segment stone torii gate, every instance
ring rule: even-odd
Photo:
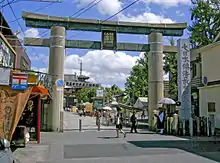
[[[63,94],[56,90],[55,83],[56,79],[64,79],[64,66],[65,48],[97,49],[104,49],[122,51],[134,51],[143,52],[150,51],[149,58],[149,75],[148,80],[149,88],[148,92],[149,96],[149,104],[148,109],[149,121],[149,125],[151,128],[153,124],[152,119],[153,110],[158,108],[158,101],[164,96],[163,73],[163,53],[178,52],[177,48],[172,46],[163,46],[163,36],[183,36],[183,30],[187,27],[187,23],[161,24],[137,23],[129,22],[105,21],[86,19],[77,19],[73,18],[52,16],[23,12],[23,18],[25,21],[27,27],[51,29],[51,34],[49,39],[37,38],[24,38],[24,44],[27,46],[35,46],[48,47],[50,48],[49,63],[49,68],[48,73],[53,75],[52,80],[54,87],[53,91],[54,99],[52,103],[51,122],[52,128],[54,131],[58,131],[62,130],[62,126],[60,126],[60,113],[63,109]],[[102,42],[95,41],[75,40],[66,40],[66,30],[74,30],[89,31],[102,32]],[[117,43],[117,33],[150,35],[148,37],[148,44],[126,43]]]

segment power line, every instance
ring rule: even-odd
[[[89,6],[91,7],[89,7],[89,9],[90,9],[99,3],[103,0],[99,0],[99,1],[95,3],[95,5],[93,4],[94,5],[90,6],[91,4],[95,2],[97,0],[94,0],[85,7],[82,9],[80,9],[72,15],[71,16],[71,17],[76,14],[79,13],[78,16],[79,16],[89,10],[87,9],[84,11],[80,13],[79,12],[83,10],[88,6]],[[46,36],[48,32],[49,31],[46,31],[40,34],[42,38],[43,37]],[[34,42],[38,40],[40,38],[35,38],[34,40],[28,43],[29,44]],[[72,36],[70,37],[72,37],[76,36],[74,35]],[[14,20],[17,21],[18,21],[18,19]],[[33,48],[32,49],[33,51]]]
[[[93,7],[102,1],[104,0],[99,0],[97,3],[96,0],[94,0],[88,4],[84,7],[82,9],[80,9],[70,16],[71,17],[77,14],[78,12],[79,14],[77,16],[79,16],[87,11],[88,11],[88,8],[85,11],[82,12],[81,11],[84,10],[86,7],[89,7],[90,10]],[[41,37],[43,37],[46,36],[48,31],[46,31],[40,34]],[[28,42],[28,44],[35,42],[36,41],[40,38],[36,38],[33,40],[29,42]],[[70,38],[73,37],[79,34],[75,34],[75,35],[70,36]],[[93,2],[94,4],[92,6],[90,6]],[[96,3],[94,3],[95,1]],[[79,12],[81,12],[80,14]]]
[[[135,0],[135,1],[126,6],[111,16],[106,19],[100,22],[102,23],[114,17],[120,13],[133,5],[139,1],[140,0]],[[97,4],[102,1],[103,0],[99,0]],[[70,38],[71,38],[75,36],[70,36]]]
[[[98,4],[102,1],[104,0],[100,0],[98,1],[89,7],[81,13],[79,13],[76,17],[76,18],[83,14],[84,13],[92,8]],[[94,2],[97,0],[93,1]]]
[[[47,73],[39,71],[31,70],[26,69],[18,68],[13,67],[14,68],[7,66],[0,65],[0,68],[10,69],[15,70],[19,70],[25,72],[33,72],[39,74],[49,75],[54,76],[58,76],[55,74],[51,73]]]
[[[36,12],[44,9],[54,4],[54,2],[50,2],[52,3],[46,4],[46,5],[39,8],[34,12]],[[16,16],[15,19],[16,20],[9,21],[9,23],[18,22],[18,25],[19,23],[20,25],[19,20],[23,18],[21,17],[17,18]],[[33,47],[31,48],[34,53],[35,53],[36,57],[40,58],[39,57],[38,52],[37,54]],[[23,35],[25,36],[25,32],[22,30],[23,31]],[[48,31],[44,32],[44,34],[48,34],[46,32]],[[44,60],[43,63],[44,64],[45,64]],[[42,36],[44,36],[43,34]]]
[[[50,2],[52,3],[46,4],[46,5],[41,7],[34,11],[36,12],[44,9],[54,4],[54,2]],[[18,20],[22,19],[22,17],[20,17],[16,19],[11,21],[8,21],[8,23],[12,23],[17,21]]]
[[[84,7],[80,9],[71,15],[70,17],[72,17],[81,11],[85,9],[87,8],[85,7],[89,7],[87,6],[92,4],[97,0],[94,0],[88,4]]]
[[[4,3],[5,0],[1,0],[0,4]]]
[[[100,22],[102,23],[109,20],[110,19],[114,17],[120,13],[133,5],[139,1],[141,0],[135,0],[135,1],[131,3],[117,12],[111,16],[106,19]]]
[[[9,0],[7,0],[7,1],[12,12],[15,18],[16,20],[17,18],[17,17],[10,3],[9,4]],[[25,34],[23,29],[20,23],[19,22],[18,20],[17,22],[23,33],[24,34]]]
[[[106,19],[100,22],[102,23],[109,20],[110,19],[114,17],[125,10],[133,5],[139,1],[141,0],[136,0],[134,1],[117,12],[111,16]],[[102,1],[103,0],[100,0],[94,4],[93,5],[89,7],[89,9],[90,9]],[[79,16],[84,13],[86,12],[87,10],[88,12],[88,7],[86,11],[79,13],[79,15],[77,16]],[[37,38],[33,40],[34,41],[29,42],[29,44],[34,42],[40,38]],[[79,10],[75,13],[74,12],[74,16],[77,12],[83,11],[81,9]],[[71,36],[69,37],[71,38],[75,36],[75,35]],[[45,32],[44,33],[44,34],[48,32],[47,31]],[[91,3],[87,5],[88,6],[91,4]],[[97,0],[91,2],[93,2],[93,3]]]
[[[25,36],[25,33],[19,21],[18,20],[16,15],[10,3],[9,4],[9,0],[7,0],[7,1],[12,12],[21,30],[24,36]],[[39,59],[39,57],[35,50],[32,48],[32,50],[36,55],[38,57]],[[43,64],[46,64],[44,62],[43,60]]]
[[[4,8],[5,7],[14,3],[18,2],[20,0],[13,0],[9,2],[8,0],[7,1],[7,3],[3,5],[2,5],[0,9]]]

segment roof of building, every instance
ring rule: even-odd
[[[216,42],[214,42],[212,43],[202,47],[195,49],[190,49],[196,53],[200,53],[204,51],[209,50],[211,48],[213,48],[220,45],[220,40]]]

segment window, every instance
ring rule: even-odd
[[[208,112],[216,112],[215,106],[215,102],[208,102]]]
[[[196,63],[193,63],[192,66],[192,76],[193,78],[197,76],[197,67]]]

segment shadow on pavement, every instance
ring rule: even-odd
[[[215,161],[220,162],[220,141],[201,141],[183,140],[166,140],[152,141],[148,140],[150,141],[127,141],[130,143],[138,147],[145,148],[174,148],[179,149],[195,154]]]
[[[83,128],[82,131],[96,131],[99,129],[95,128]],[[71,128],[67,129],[64,129],[64,131],[79,131],[79,129],[77,128]],[[100,131],[107,131],[110,130],[108,131],[116,130],[113,128],[101,128]]]
[[[133,133],[130,134],[138,134],[149,135],[147,134],[151,135],[156,133],[151,132],[147,132],[141,131],[143,132]]]
[[[105,136],[103,137],[99,137],[97,138],[106,139],[117,139],[117,137],[115,136]]]

